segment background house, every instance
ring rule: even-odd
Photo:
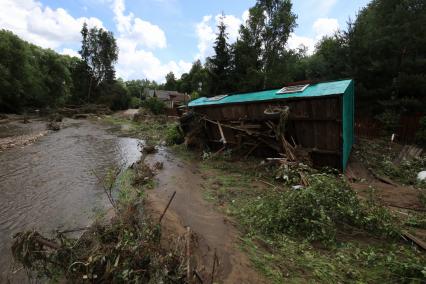
[[[188,94],[180,93],[176,91],[159,90],[145,89],[144,92],[146,98],[150,98],[154,97],[164,102],[167,108],[170,109],[174,110],[180,106],[185,105],[190,101],[190,97]]]

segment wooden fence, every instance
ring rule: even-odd
[[[415,137],[418,130],[420,126],[420,119],[426,114],[419,113],[409,115],[405,115],[401,116],[398,129],[396,131],[396,141],[403,143],[411,143],[415,142]],[[376,138],[384,135],[385,131],[383,125],[378,121],[370,117],[355,117],[355,137]]]

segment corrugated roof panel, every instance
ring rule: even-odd
[[[271,90],[248,93],[237,94],[228,96],[216,101],[209,101],[208,98],[203,97],[193,101],[189,102],[189,107],[194,107],[208,105],[228,104],[233,103],[238,103],[259,101],[272,100],[277,100],[285,98],[312,97],[332,95],[343,94],[349,86],[352,80],[340,80],[342,81],[337,81],[320,83],[308,86],[303,92],[292,93],[286,94],[276,94],[280,89]]]

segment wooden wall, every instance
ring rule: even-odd
[[[291,137],[297,144],[311,151],[311,156],[315,166],[331,166],[340,169],[342,164],[341,160],[342,148],[342,105],[341,96],[326,96],[328,97],[305,98],[269,101],[265,102],[254,102],[238,104],[231,104],[204,106],[193,107],[193,110],[197,113],[203,115],[213,121],[219,121],[225,124],[251,123],[264,126],[263,122],[270,120],[270,116],[264,114],[265,109],[271,106],[290,106],[290,117],[287,128],[287,136]],[[207,123],[208,133],[208,137],[211,141],[218,142],[221,138],[217,125],[213,123]],[[238,131],[228,128],[223,128],[224,133],[229,143],[237,143],[239,138]]]

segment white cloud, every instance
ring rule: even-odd
[[[243,23],[244,24],[248,21],[250,14],[249,10],[245,10],[243,13],[242,17]]]
[[[239,33],[239,29],[242,23],[242,19],[235,17],[237,16],[231,15],[224,15],[223,20],[227,28],[226,30],[228,34],[229,42],[232,43],[236,41],[238,37]],[[220,23],[222,15],[217,15],[215,16],[216,26]]]
[[[64,48],[60,53],[64,55],[68,55],[72,57],[76,57],[80,58],[80,54],[76,51],[72,49],[68,48]]]
[[[331,18],[318,18],[314,23],[312,27],[313,33],[314,33],[314,37],[299,36],[294,33],[291,33],[287,44],[287,47],[291,49],[297,49],[300,45],[304,45],[308,50],[308,54],[312,54],[315,50],[315,44],[325,36],[330,36],[334,34],[339,28],[339,24],[337,19]]]
[[[315,48],[315,40],[311,38],[302,36],[299,36],[294,33],[291,33],[287,43],[287,47],[291,49],[296,49],[303,45],[303,46],[307,47],[308,51],[308,54],[312,54]]]
[[[334,34],[339,28],[339,24],[337,19],[331,18],[319,18],[314,22],[313,27],[316,36],[316,40],[320,40],[322,37],[326,36],[330,36]]]
[[[120,37],[128,39],[136,42],[146,48],[151,49],[160,48],[164,48],[167,46],[166,37],[164,31],[160,27],[142,19],[135,17],[133,13],[130,13],[127,15],[124,14],[125,10],[125,4],[124,0],[115,0],[112,7],[115,17],[114,17]]]
[[[211,22],[212,16],[210,15],[206,16],[204,16],[202,21],[196,25],[196,32],[198,39],[198,53],[196,56],[197,59],[203,59],[209,55],[212,51],[211,48],[215,38],[215,34],[213,29],[211,25]]]
[[[162,63],[152,52],[139,49],[131,49],[121,54],[117,68],[117,73],[122,77],[129,79],[136,79],[145,78],[159,82],[164,82],[166,74],[171,71],[179,78],[183,73],[188,71],[191,68],[192,64],[181,60],[179,62],[171,61],[165,64]]]
[[[217,27],[220,22],[222,14],[219,14],[214,17],[214,22],[212,15],[208,15],[204,16],[201,22],[196,25],[196,34],[198,38],[198,52],[195,58],[198,59],[204,59],[209,56],[213,55],[213,44],[216,38]],[[229,39],[228,43],[233,43],[237,40],[239,33],[239,29],[241,25],[248,19],[248,9],[242,15],[242,17],[240,18],[233,15],[224,15],[223,20],[227,28],[228,37]]]
[[[114,18],[118,32],[117,43],[120,51],[117,66],[117,75],[125,79],[136,79],[145,78],[159,82],[164,82],[166,74],[171,71],[179,78],[184,72],[188,72],[192,65],[191,63],[182,60],[178,61],[170,61],[167,63],[162,63],[160,59],[155,56],[152,50],[159,48],[167,48],[167,43],[166,36],[164,32],[160,27],[142,19],[135,17],[133,13],[125,14],[125,4],[124,0],[115,0],[112,4],[112,9],[115,16]]]
[[[2,0],[0,3],[0,28],[10,30],[26,40],[46,48],[57,48],[64,44],[80,42],[80,31],[84,22],[87,22],[90,27],[94,26],[103,27],[102,22],[96,18],[88,18],[84,17],[76,18],[72,17],[67,11],[61,8],[56,9],[52,9],[35,0],[22,0],[18,1],[10,0]]]

